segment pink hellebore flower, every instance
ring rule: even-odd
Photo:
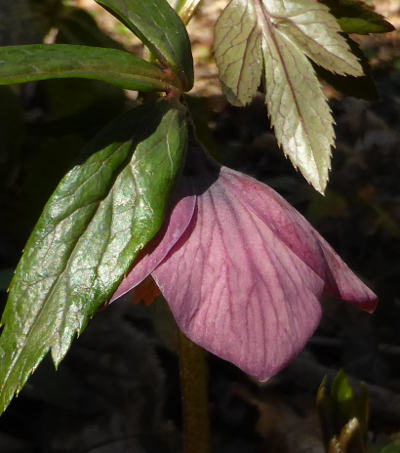
[[[301,351],[319,323],[321,316],[320,298],[324,292],[350,302],[371,313],[376,308],[377,296],[356,277],[330,246],[298,212],[271,188],[250,177],[219,165],[203,156],[197,156],[196,173],[190,177],[182,177],[179,190],[181,197],[175,204],[163,229],[151,243],[118,288],[112,299],[116,299],[140,283],[151,274],[167,301],[179,327],[191,340],[220,357],[233,363],[249,374],[265,381],[278,372]]]

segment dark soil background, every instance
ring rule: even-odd
[[[260,384],[230,364],[208,354],[212,439],[213,451],[223,453],[319,453],[324,451],[315,405],[316,392],[324,374],[332,377],[343,367],[357,389],[361,379],[367,383],[371,402],[370,443],[372,452],[378,452],[386,445],[400,439],[400,68],[399,32],[358,39],[370,62],[378,94],[373,101],[344,96],[325,84],[337,124],[337,147],[333,155],[333,168],[326,196],[322,197],[311,188],[283,156],[270,129],[262,95],[245,109],[232,108],[221,94],[211,50],[213,24],[226,1],[206,1],[196,20],[189,27],[196,63],[196,85],[188,101],[193,110],[199,136],[220,160],[271,185],[305,215],[355,271],[380,296],[380,305],[372,317],[338,300],[324,299],[324,317],[320,327],[298,358],[269,382]],[[182,433],[181,402],[175,326],[165,303],[158,298],[150,307],[132,304],[132,295],[100,312],[73,346],[56,373],[50,359],[45,360],[0,420],[0,453],[94,453],[180,452]],[[0,286],[2,307],[5,303],[7,287],[26,240],[45,202],[63,175],[73,164],[85,142],[120,112],[134,103],[134,95],[97,82],[73,80],[43,82],[15,87],[0,87]],[[55,41],[96,45],[125,46],[136,53],[141,53],[138,43],[125,29],[89,1],[68,2],[85,9],[66,10],[58,0],[0,0],[0,45]],[[395,1],[377,0],[375,5],[396,27],[399,23],[400,4]]]

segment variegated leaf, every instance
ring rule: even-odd
[[[215,55],[224,89],[230,101],[236,105],[247,105],[255,95],[260,84],[262,73],[265,77],[266,101],[270,117],[279,143],[296,168],[300,169],[306,179],[319,191],[323,194],[329,176],[331,149],[334,143],[333,118],[309,58],[318,65],[338,74],[360,76],[363,72],[358,60],[351,52],[345,40],[340,34],[340,27],[326,6],[312,0],[232,0],[223,12],[216,26],[215,41]]]

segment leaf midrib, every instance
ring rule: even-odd
[[[73,257],[79,242],[88,229],[92,221],[99,209],[100,205],[107,197],[108,193],[105,197],[93,202],[99,204],[88,221],[84,230],[75,242],[74,246],[62,271],[60,272],[52,285],[48,295],[43,302],[38,312],[32,322],[24,338],[24,345],[18,349],[16,354],[9,367],[6,375],[0,388],[0,394],[2,394],[9,380],[17,360],[19,359],[28,342],[28,339],[39,321],[52,296],[60,281],[64,275],[66,270],[69,266],[72,257]],[[121,170],[116,175],[114,179],[114,183],[127,165],[121,164]],[[112,153],[103,163],[97,172],[102,168],[107,160],[111,159]],[[80,207],[73,211],[66,217],[63,220],[71,215],[79,209]],[[50,349],[51,345],[47,345],[47,351]],[[19,382],[17,391],[19,389],[20,379],[18,379]],[[122,147],[125,144],[121,144]],[[36,284],[36,281],[32,286]],[[52,335],[54,335],[53,331]]]
[[[176,52],[175,51],[175,46],[173,46],[169,39],[168,35],[166,33],[162,33],[168,43],[169,48],[172,53],[174,57],[175,61],[178,61],[178,56]],[[128,9],[126,4],[126,0],[123,0],[124,5],[125,7],[125,14],[128,19],[139,29],[139,28],[136,21],[132,20],[132,19],[129,14],[129,13],[126,12]],[[146,1],[149,1],[147,0],[142,0],[144,1],[144,5],[147,5]],[[165,59],[164,55],[159,55],[161,56],[164,61]],[[167,22],[164,17],[164,21],[165,23]],[[143,33],[141,29],[140,31],[142,33]]]
[[[126,78],[132,80],[139,78],[146,81],[153,81],[162,82],[163,87],[171,85],[161,77],[152,77],[138,73],[134,73],[118,71],[108,71],[103,69],[99,71],[81,70],[77,70],[71,69],[67,70],[53,71],[55,70],[47,71],[36,71],[35,75],[40,76],[49,74],[52,76],[56,76],[64,74],[81,74],[82,77],[87,74],[90,75],[115,75],[117,79],[121,75]],[[13,75],[7,78],[15,79],[15,77],[24,77],[25,73],[13,73]],[[1,78],[6,79],[4,78],[0,76]]]
[[[292,94],[293,101],[295,105],[298,117],[302,125],[308,141],[310,149],[313,150],[314,148],[308,130],[305,126],[304,120],[299,105],[291,79],[290,79],[285,60],[282,55],[278,44],[276,39],[274,27],[268,16],[269,12],[266,13],[264,5],[262,4],[262,0],[253,0],[256,5],[256,9],[261,10],[261,18],[263,19],[264,23],[270,32],[270,36],[274,44],[282,65],[289,88]],[[320,187],[323,187],[323,182],[319,170],[317,172],[319,184]],[[319,169],[318,165],[315,158],[314,152],[312,152],[312,159],[317,168]],[[268,43],[268,39],[266,38],[265,33],[261,26],[261,32],[265,41]],[[282,36],[285,40],[286,38],[282,33]],[[260,17],[257,13],[256,18]]]

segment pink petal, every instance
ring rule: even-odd
[[[230,172],[223,168],[220,176],[208,189],[198,196],[197,209],[189,227],[161,264],[153,271],[152,275],[167,300],[181,330],[192,340],[220,357],[234,363],[248,373],[262,380],[267,379],[276,373],[301,350],[319,323],[321,312],[319,300],[324,286],[323,280],[288,247],[265,221],[256,215],[239,190],[233,190],[228,182]],[[270,209],[269,203],[262,199],[262,209]]]
[[[192,153],[188,170],[192,173],[190,179],[182,179],[181,190],[195,184],[197,197],[193,195],[182,198],[173,209],[168,223],[152,242],[146,254],[140,258],[114,295],[112,301],[138,284],[151,273],[167,300],[181,330],[195,342],[219,356],[234,363],[248,373],[264,380],[275,374],[301,350],[319,323],[321,312],[319,300],[323,290],[351,302],[370,312],[376,307],[377,297],[348,268],[328,244],[295,209],[269,187],[249,177],[226,168],[220,168],[208,160],[198,150]]]
[[[325,292],[342,299],[353,303],[366,311],[372,312],[377,306],[377,297],[348,267],[329,245],[299,212],[295,209],[271,188],[249,177],[224,167],[221,171],[220,177],[224,184],[226,189],[240,195],[241,201],[247,205],[254,215],[268,225],[279,239],[284,243],[304,262],[326,282]]]
[[[170,215],[160,231],[144,251],[145,252],[137,261],[131,270],[123,280],[111,299],[110,303],[114,301],[142,282],[158,265],[165,257],[182,235],[187,228],[192,218],[195,209],[196,199],[196,195],[188,195],[179,199],[174,206]],[[177,191],[182,193],[182,190]]]

